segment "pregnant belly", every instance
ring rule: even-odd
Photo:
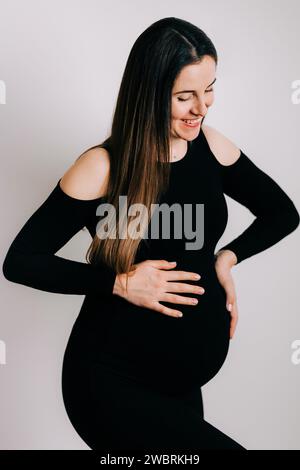
[[[197,283],[205,288],[205,294],[196,296],[200,302],[195,306],[162,302],[162,304],[172,308],[181,310],[184,316],[180,318],[174,318],[150,309],[142,308],[134,305],[117,296],[111,299],[110,310],[107,314],[111,319],[105,343],[97,360],[107,364],[121,374],[129,375],[149,384],[156,384],[160,387],[185,389],[196,384],[203,385],[216,375],[224,362],[228,352],[229,344],[230,315],[226,308],[225,292],[217,280],[214,269],[202,276],[201,283]],[[183,294],[190,297],[192,294]]]

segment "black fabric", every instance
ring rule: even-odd
[[[225,194],[239,202],[257,216],[245,231],[230,243],[222,247],[234,250],[239,263],[273,245],[297,228],[300,217],[292,201],[274,180],[260,169],[242,151],[237,161],[229,166],[222,166],[212,153],[202,130],[190,144],[187,153],[181,160],[171,163],[170,184],[158,203],[179,204],[183,214],[190,209],[195,218],[198,204],[204,206],[203,245],[195,249],[185,243],[193,243],[181,220],[173,219],[169,238],[148,238],[141,242],[135,259],[135,263],[147,259],[164,259],[177,262],[176,270],[199,272],[200,281],[185,281],[205,288],[205,294],[185,294],[199,299],[197,306],[160,302],[164,305],[183,311],[183,318],[167,316],[150,309],[139,307],[112,293],[116,272],[110,268],[59,258],[55,253],[85,225],[94,237],[98,218],[95,211],[104,198],[87,201],[78,200],[66,195],[60,188],[59,181],[47,199],[29,219],[16,237],[9,249],[3,264],[3,273],[7,280],[50,292],[84,295],[82,307],[72,329],[64,356],[62,378],[63,397],[68,415],[76,430],[92,449],[153,449],[166,450],[170,448],[244,449],[240,445],[205,421],[203,413],[201,387],[215,376],[225,362],[229,346],[230,314],[226,307],[226,296],[215,271],[215,248],[226,227],[228,216]],[[180,226],[183,230],[180,239],[175,236]]]
[[[67,259],[55,255],[79,230],[88,225],[95,214],[98,205],[102,202],[102,198],[91,200],[79,200],[71,197],[62,191],[58,180],[57,184],[48,197],[26,222],[11,244],[3,264],[3,273],[8,280],[41,290],[55,293],[84,295],[96,293],[104,295],[111,294],[115,280],[116,272],[107,266],[90,264]]]
[[[229,243],[223,246],[219,249],[229,249],[236,253],[237,259],[237,264],[246,259],[270,247],[282,239],[288,234],[296,229],[299,224],[299,214],[290,198],[274,180],[262,170],[241,150],[241,155],[235,163],[229,166],[219,165],[221,169],[224,193],[236,201],[247,207],[256,218],[245,231]]]
[[[80,436],[89,447],[103,453],[118,451],[121,455],[126,456],[130,453],[143,455],[147,452],[153,454],[176,454],[186,452],[206,450],[247,450],[243,446],[208,422],[204,418],[202,396],[201,390],[196,385],[193,389],[179,393],[175,391],[164,392],[141,383],[118,372],[109,366],[103,364],[66,361],[63,376],[63,386],[65,405],[70,420]]]

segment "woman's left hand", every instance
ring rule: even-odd
[[[237,260],[236,255],[230,250],[220,250],[220,251],[216,253],[215,258],[215,268],[217,275],[218,279],[220,283],[224,289],[226,294],[226,306],[229,311],[231,315],[230,334],[230,339],[232,339],[235,331],[238,320],[238,313],[237,300],[233,277],[232,278],[231,270],[232,266],[236,264]]]

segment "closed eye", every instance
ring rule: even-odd
[[[189,100],[189,98],[187,99],[183,99],[179,97],[178,96],[178,101],[185,101]],[[206,92],[213,92],[214,91],[213,87],[212,89],[206,90]]]

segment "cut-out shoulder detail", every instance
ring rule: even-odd
[[[93,201],[98,200],[104,197],[106,193],[109,175],[110,165],[109,153],[104,148],[95,148],[86,151],[83,155],[72,164],[60,179],[59,183],[59,187],[62,192],[71,198],[82,201]]]
[[[239,159],[241,155],[241,151],[231,140],[226,137],[221,133],[215,129],[207,125],[203,125],[202,128],[204,137],[210,150],[210,151],[216,160],[221,166],[226,167],[234,165]]]
[[[105,198],[105,196],[101,196],[93,199],[82,199],[76,198],[67,194],[68,193],[64,192],[60,185],[61,179],[62,179],[61,177],[57,183],[57,190],[61,193],[63,197],[67,198],[68,200],[80,203],[94,203],[99,201],[99,202]]]
[[[217,164],[222,168],[231,168],[237,166],[238,163],[241,162],[241,161],[245,155],[242,151],[243,150],[239,149],[240,153],[238,157],[233,163],[226,165],[223,164],[219,162],[219,161],[216,157]]]

